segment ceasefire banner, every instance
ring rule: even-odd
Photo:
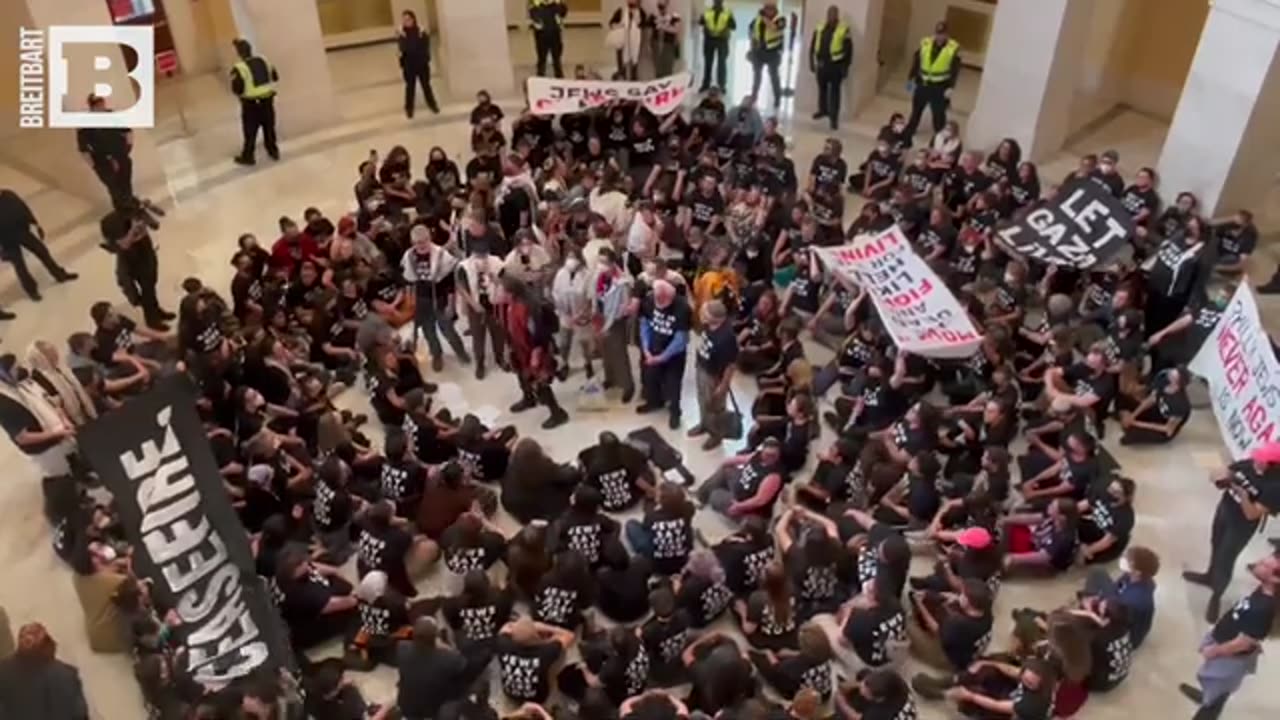
[[[684,101],[692,84],[689,72],[681,72],[673,75],[648,81],[615,81],[560,79],[534,76],[528,79],[526,88],[531,111],[536,115],[557,115],[585,111],[619,101],[639,102],[656,115],[665,115],[680,108]]]
[[[833,248],[813,248],[827,268],[867,291],[879,313],[887,331],[900,349],[921,356],[954,359],[971,357],[983,340],[957,299],[923,259],[912,248],[909,240],[896,225],[878,235],[858,236],[852,244]]]
[[[1269,337],[1263,328],[1254,297],[1247,284],[1241,284],[1216,325],[1189,365],[1190,370],[1208,380],[1212,405],[1225,443],[1234,460],[1245,459],[1255,448],[1275,440],[1277,423],[1280,419],[1280,365],[1277,361]]]
[[[1088,178],[1080,178],[1065,185],[1046,203],[1023,214],[1011,224],[997,231],[997,236],[1004,245],[1023,256],[1050,264],[1085,269],[1109,262],[1126,247],[1126,240],[1137,231],[1132,217],[1120,201],[1098,182]]]
[[[80,450],[114,497],[124,529],[133,547],[132,566],[138,577],[153,580],[153,590],[164,604],[175,608],[183,623],[176,632],[185,650],[185,669],[198,681],[217,688],[261,668],[293,668],[292,655],[283,625],[262,581],[255,572],[247,534],[229,500],[207,438],[195,409],[195,394],[184,376],[172,376],[157,383],[151,390],[84,427],[79,434]]]

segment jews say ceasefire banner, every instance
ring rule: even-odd
[[[983,339],[956,298],[921,257],[913,250],[907,238],[896,225],[878,235],[857,237],[851,245],[832,248],[813,248],[829,271],[838,273],[867,292],[877,309],[887,331],[901,350],[923,356],[954,359],[971,357]]]
[[[1276,430],[1280,417],[1280,366],[1275,357],[1269,337],[1262,326],[1253,294],[1245,284],[1241,284],[1216,325],[1189,365],[1190,370],[1208,380],[1212,405],[1226,446],[1234,459],[1245,459],[1254,448],[1278,439]]]
[[[1056,265],[1085,269],[1108,262],[1126,246],[1126,241],[1137,230],[1132,217],[1120,201],[1112,196],[1099,182],[1083,177],[1063,186],[1052,199],[1017,218],[1012,224],[997,231],[997,237],[1010,249],[1029,258]]]
[[[176,631],[185,651],[185,666],[196,680],[217,688],[260,668],[292,668],[293,662],[283,625],[261,579],[256,575],[247,536],[228,498],[212,451],[195,409],[195,395],[186,377],[174,376],[158,382],[152,389],[79,431],[80,450],[115,498],[120,518],[133,548],[132,566],[138,577],[153,580],[153,591],[164,604],[174,607],[183,623]]]
[[[649,81],[614,81],[561,79],[531,76],[527,82],[527,93],[530,107],[534,115],[557,115],[584,111],[618,101],[640,102],[655,115],[664,115],[680,108],[690,87],[691,77],[687,71]]]

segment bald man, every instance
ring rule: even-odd
[[[669,412],[669,427],[674,430],[680,428],[681,412],[680,401],[691,322],[691,310],[686,300],[679,296],[674,285],[664,279],[653,282],[652,292],[642,302],[640,326],[642,358],[642,383],[643,403],[636,409],[639,414],[651,413],[666,408]]]

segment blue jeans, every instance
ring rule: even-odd
[[[624,524],[624,534],[627,542],[634,553],[651,559],[654,551],[652,531],[639,520],[631,519]]]

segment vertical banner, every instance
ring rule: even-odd
[[[898,347],[910,353],[930,357],[954,359],[971,357],[983,339],[975,329],[968,315],[953,294],[920,256],[912,248],[909,240],[896,225],[876,236],[859,236],[852,244],[833,248],[812,248],[830,271],[839,274],[866,291],[873,301],[888,332]]]
[[[217,465],[195,407],[195,395],[186,377],[175,376],[159,381],[151,390],[84,427],[79,434],[81,452],[115,498],[123,526],[134,549],[132,564],[137,576],[154,581],[153,590],[164,604],[174,606],[183,623],[177,632],[186,650],[185,665],[195,679],[216,688],[261,668],[293,667],[292,656],[283,624],[260,578],[256,574],[247,535],[226,494]]]
[[[1213,409],[1225,443],[1232,457],[1237,460],[1246,458],[1254,448],[1276,440],[1276,427],[1280,417],[1280,365],[1277,361],[1268,335],[1262,326],[1254,297],[1247,284],[1242,282],[1216,325],[1190,363],[1189,369],[1208,380]]]
[[[619,101],[638,102],[656,115],[662,116],[679,109],[687,96],[692,80],[690,73],[682,71],[673,75],[648,81],[615,81],[562,79],[533,76],[528,79],[526,87],[530,110],[536,115],[557,115],[585,111]]]

